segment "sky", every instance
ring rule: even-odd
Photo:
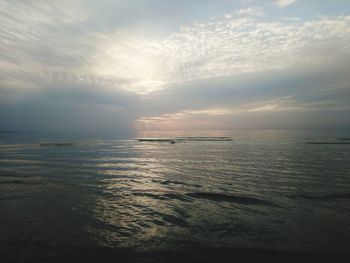
[[[170,1],[160,0],[111,0],[11,1],[1,0],[0,8],[0,130],[90,131],[141,130],[182,130],[332,128],[350,127],[350,1],[344,0],[185,0]]]

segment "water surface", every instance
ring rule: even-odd
[[[178,132],[142,132],[137,137],[214,136],[232,136],[234,141],[184,141],[173,144],[160,142],[141,142],[137,140],[90,137],[59,136],[22,133],[0,134],[0,237],[1,253],[14,260],[24,261],[26,253],[31,256],[44,246],[48,255],[61,248],[77,249],[85,247],[124,249],[138,253],[161,253],[168,250],[175,251],[198,245],[214,249],[225,248],[241,248],[308,253],[324,253],[347,255],[350,241],[350,144],[308,143],[313,142],[345,141],[350,136],[347,131],[261,131]]]

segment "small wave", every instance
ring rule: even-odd
[[[275,205],[271,203],[257,198],[241,196],[234,195],[230,195],[219,193],[212,193],[198,192],[195,192],[191,193],[187,193],[186,195],[193,198],[205,199],[213,201],[221,202],[222,201],[238,203],[243,204],[258,205],[262,205],[273,206]]]
[[[146,193],[142,193],[138,192],[133,194],[134,196],[145,197],[151,198],[159,200],[177,200],[181,201],[190,202],[191,200],[186,196],[176,193],[168,193],[160,194]]]
[[[185,183],[177,181],[167,180],[165,181],[161,181],[160,184],[165,185],[175,184],[176,185],[187,185]]]
[[[305,142],[306,144],[319,145],[325,145],[340,144],[349,144],[350,146],[350,141],[342,140],[344,141],[321,141],[309,142]]]
[[[162,195],[157,194],[147,193],[142,193],[136,192],[138,193],[133,193],[134,196],[145,197],[147,197],[160,200],[165,200],[169,198],[165,197],[161,194]]]
[[[181,185],[186,186],[201,187],[200,185],[196,184],[182,182],[170,180],[165,180],[167,181],[160,181],[159,183],[163,185]],[[159,182],[155,180],[154,180],[154,182]]]
[[[330,201],[340,199],[350,199],[350,193],[341,193],[337,194],[319,195],[299,195],[291,195],[287,197],[294,198],[302,198],[312,200],[319,200]]]
[[[13,185],[11,184],[18,185],[22,185],[20,184],[27,185],[45,185],[45,183],[43,182],[28,181],[16,180],[8,180],[4,181],[0,181],[0,185]]]
[[[163,195],[165,197],[169,199],[174,199],[182,201],[189,202],[191,201],[188,197],[180,194],[172,193],[167,193]]]
[[[39,146],[42,147],[67,147],[74,146],[74,144],[72,143],[40,143]]]
[[[154,219],[154,223],[161,225],[162,223],[162,221],[166,223],[182,227],[187,227],[188,225],[187,221],[179,216],[174,215],[165,213],[157,212],[153,212],[153,215],[160,218],[163,221],[155,220]]]

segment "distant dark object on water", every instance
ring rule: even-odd
[[[172,144],[176,143],[175,142],[175,140],[174,139],[158,138],[140,138],[136,140],[139,140],[137,141],[144,142],[168,142]]]
[[[176,137],[177,140],[186,141],[231,141],[234,140],[230,137]]]
[[[41,143],[40,146],[43,147],[67,147],[72,146],[75,144],[71,143]]]
[[[168,142],[172,144],[177,143],[175,142],[194,141],[230,141],[234,140],[230,137],[177,137],[173,138],[138,138],[137,140],[141,142]]]

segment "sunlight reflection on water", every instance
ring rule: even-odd
[[[232,134],[225,131],[218,134],[205,134],[205,136],[233,136],[234,140],[221,142],[205,141],[188,141],[174,144],[151,142],[139,142],[135,140],[79,140],[63,147],[38,147],[38,142],[25,144],[3,138],[1,142],[0,183],[0,204],[4,215],[1,219],[1,240],[33,239],[89,243],[112,247],[129,247],[144,250],[180,247],[191,241],[217,246],[270,248],[276,249],[346,251],[350,238],[350,229],[347,223],[350,218],[350,161],[350,147],[343,145],[310,145],[303,143],[310,136],[304,133],[295,135],[276,131]],[[190,133],[179,133],[175,136],[190,136]],[[161,136],[171,136],[162,132]]]

